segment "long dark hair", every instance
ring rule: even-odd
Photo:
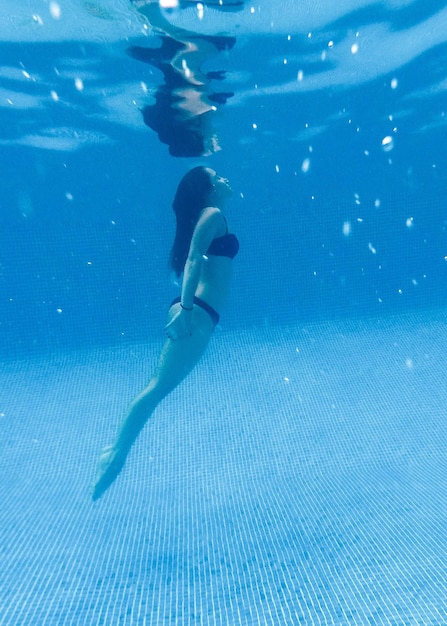
[[[213,188],[212,179],[212,172],[203,166],[198,166],[189,171],[182,179],[179,184],[173,202],[173,207],[176,217],[176,232],[170,256],[170,266],[179,277],[183,271],[188,254],[193,232],[199,217],[201,211],[208,206],[210,195]]]

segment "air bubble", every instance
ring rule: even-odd
[[[383,151],[387,152],[391,151],[394,147],[394,141],[392,137],[393,136],[387,136],[382,139],[381,145],[382,144]]]
[[[310,167],[310,160],[311,159],[307,158],[302,161],[301,169],[302,173],[306,173],[309,171]]]
[[[57,20],[61,18],[61,10],[60,5],[56,2],[50,2],[49,8],[50,14],[52,18]]]

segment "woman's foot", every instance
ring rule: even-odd
[[[98,464],[98,471],[96,479],[92,486],[92,496],[93,500],[99,499],[103,494],[113,483],[121,471],[124,465],[126,459],[126,455],[120,455],[111,444],[110,446],[104,448],[101,453]]]

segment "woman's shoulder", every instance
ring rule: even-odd
[[[209,206],[202,209],[200,216],[203,217],[207,218],[211,217],[215,215],[219,215],[223,217],[223,215],[221,209],[217,207],[213,206]]]
[[[218,207],[211,206],[205,208],[202,210],[198,221],[198,225],[204,224],[217,227],[221,223],[226,223],[225,217],[222,212]]]
[[[196,227],[196,231],[209,232],[216,236],[220,235],[221,231],[226,230],[227,227],[225,218],[221,210],[217,207],[206,207],[201,213]]]

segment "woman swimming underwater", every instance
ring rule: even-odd
[[[231,192],[228,181],[220,176],[212,169],[199,166],[188,172],[181,181],[177,189],[173,204],[176,220],[176,231],[170,259],[171,267],[179,277],[183,273],[181,295],[171,303],[165,328],[167,339],[161,351],[155,371],[147,386],[133,401],[122,424],[114,443],[104,448],[100,456],[97,477],[92,488],[92,496],[95,501],[110,487],[122,469],[133,443],[159,403],[191,372],[203,354],[219,318],[219,314],[227,296],[232,272],[232,261],[240,248],[236,235],[229,233],[226,220],[221,209]]]

